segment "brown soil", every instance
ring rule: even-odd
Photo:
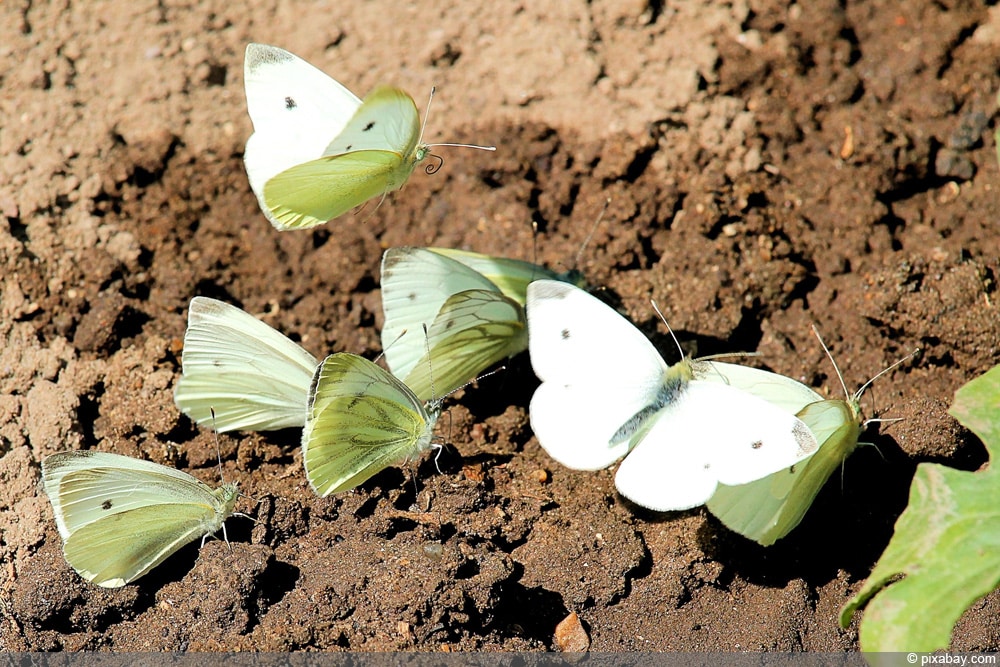
[[[530,650],[554,648],[555,625],[576,611],[596,650],[857,650],[857,625],[839,630],[837,612],[866,577],[891,536],[917,462],[936,461],[974,470],[986,461],[984,448],[945,413],[956,388],[998,363],[997,161],[991,136],[1000,66],[1000,11],[973,2],[749,3],[612,1],[284,3],[65,2],[0,2],[0,180],[3,348],[0,352],[0,645],[7,650],[112,649],[121,651],[193,649]],[[384,247],[443,244],[569,267],[607,197],[613,198],[605,221],[583,254],[580,268],[670,354],[648,301],[655,297],[691,353],[758,350],[765,366],[839,396],[838,384],[809,327],[819,326],[852,387],[919,346],[918,358],[876,383],[865,409],[901,419],[848,460],[842,478],[827,485],[799,530],[767,549],[730,533],[703,509],[663,516],[636,511],[615,494],[612,472],[568,472],[545,456],[527,425],[527,404],[536,384],[527,358],[451,399],[441,432],[452,443],[439,460],[415,466],[415,485],[404,471],[389,468],[353,492],[318,500],[304,483],[296,431],[219,437],[226,477],[242,484],[241,509],[257,518],[228,521],[232,551],[221,541],[189,546],[135,584],[110,592],[87,584],[68,567],[40,481],[39,461],[57,450],[95,448],[149,458],[218,482],[215,437],[178,415],[173,399],[188,300],[201,293],[234,302],[301,341],[312,353],[379,353],[379,260]],[[360,93],[390,81],[420,96],[437,84],[427,140],[496,143],[497,153],[441,149],[447,163],[435,177],[418,173],[376,211],[303,233],[277,233],[259,212],[240,161],[250,126],[243,93],[242,57],[249,40],[275,44],[299,54]],[[954,635],[955,649],[1000,649],[1000,595],[990,595],[967,612]],[[534,253],[530,220],[542,230]]]

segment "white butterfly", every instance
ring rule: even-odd
[[[175,402],[180,410],[198,424],[209,426],[221,432],[232,430],[270,430],[304,426],[306,419],[308,397],[313,374],[320,363],[303,348],[255,317],[232,305],[206,297],[196,297],[191,301],[182,357],[182,376],[175,389]]]
[[[224,522],[233,512],[238,495],[236,483],[224,484],[215,490],[186,473],[151,462],[110,453],[74,450],[49,456],[42,463],[44,489],[50,499],[68,563],[85,579],[105,588],[120,587],[142,576],[189,542],[225,530]]]
[[[616,473],[617,490],[635,503],[659,511],[687,509],[707,502],[719,483],[741,485],[797,463],[817,448],[817,442],[805,424],[787,410],[754,394],[753,388],[772,383],[798,383],[779,375],[719,362],[684,360],[669,368],[651,343],[628,321],[593,296],[566,283],[543,280],[528,285],[527,314],[531,363],[541,382],[530,403],[530,420],[539,442],[554,459],[573,469],[600,469],[629,454]]]
[[[414,100],[403,90],[387,86],[377,87],[362,101],[336,81],[303,60],[282,49],[272,46],[250,43],[246,49],[244,75],[248,110],[255,130],[247,142],[244,160],[250,183],[265,216],[278,230],[305,229],[327,222],[374,198],[401,188],[417,164],[429,154],[430,146],[421,141],[422,129]]]

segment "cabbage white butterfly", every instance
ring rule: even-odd
[[[85,579],[101,587],[116,588],[138,579],[182,547],[200,536],[204,538],[222,529],[225,535],[224,521],[233,514],[238,495],[236,483],[225,484],[214,490],[189,474],[151,462],[110,453],[90,451],[73,451],[51,455],[42,462],[43,485],[52,505],[59,533],[63,540],[65,560]]]
[[[795,410],[796,414],[811,430],[820,447],[807,458],[795,465],[758,480],[735,486],[721,484],[706,506],[728,528],[764,546],[770,546],[793,530],[801,521],[817,495],[828,479],[856,449],[861,434],[867,425],[881,420],[862,420],[860,399],[866,389],[878,378],[914,355],[909,355],[879,373],[853,394],[849,393],[835,362],[821,339],[821,345],[833,364],[845,393],[845,399],[818,399]]]
[[[198,424],[211,426],[219,432],[234,430],[272,430],[301,426],[305,423],[310,383],[319,362],[300,346],[255,317],[232,305],[206,297],[196,297],[191,300],[182,356],[182,376],[175,389],[175,403],[181,411]]]
[[[410,460],[432,446],[433,428],[440,411],[440,401],[423,402],[401,381],[371,361],[351,353],[337,353],[327,357],[318,367],[309,392],[308,417],[302,436],[303,461],[309,483],[313,490],[322,497],[354,488],[388,466]]]
[[[244,74],[248,111],[255,129],[246,146],[244,160],[250,184],[266,217],[279,230],[306,229],[336,218],[370,199],[398,189],[406,182],[416,165],[427,157],[432,146],[421,142],[422,129],[416,105],[409,95],[396,87],[380,86],[362,100],[323,72],[289,52],[273,46],[251,43],[246,48]],[[492,151],[496,147],[476,147]]]
[[[385,317],[381,337],[387,365],[420,398],[425,400],[446,395],[463,385],[491,366],[526,349],[528,342],[524,309],[528,284],[536,279],[571,280],[583,285],[582,277],[576,272],[561,275],[531,263],[451,249],[401,247],[388,249],[383,256],[381,271],[382,304]],[[427,336],[421,335],[425,324]]]
[[[531,363],[541,382],[530,403],[530,420],[539,442],[554,459],[572,469],[602,469],[628,453],[615,476],[619,493],[637,504],[658,511],[687,509],[707,502],[719,483],[736,484],[755,480],[799,462],[819,446],[805,424],[791,413],[736,385],[761,385],[781,376],[718,362],[683,360],[669,368],[651,343],[627,320],[594,297],[566,283],[544,280],[531,283],[527,290],[527,314]]]

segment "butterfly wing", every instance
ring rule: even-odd
[[[759,479],[795,464],[817,449],[818,444],[808,427],[794,415],[762,399],[725,384],[694,380],[687,384],[679,398],[660,412],[648,433],[623,462],[616,475],[616,486],[623,495],[637,504],[657,511],[680,510],[698,506],[709,500],[719,483],[742,484]]]
[[[411,96],[401,89],[388,86],[379,86],[367,95],[344,128],[329,144],[323,152],[324,157],[365,150],[390,151],[411,161],[410,170],[414,164],[420,135],[420,124],[418,111]],[[403,185],[402,181],[395,186]]]
[[[424,158],[426,151],[417,147],[419,135],[419,121],[413,99],[397,88],[381,87],[372,92],[364,101],[341,132],[325,148],[321,157],[293,165],[269,178],[263,185],[261,205],[271,212],[269,218],[279,230],[310,228],[340,216],[369,200],[395,190],[405,183],[417,162]]]
[[[396,377],[406,378],[425,355],[427,342],[423,334],[423,326],[431,327],[445,303],[452,295],[468,290],[499,291],[490,281],[465,265],[424,248],[400,247],[389,249],[384,253],[381,266],[381,289],[384,320],[381,337],[386,363]]]
[[[186,504],[144,507],[113,515],[81,527],[64,542],[64,554],[70,565],[84,578],[99,586],[110,588],[120,587],[142,576],[186,544],[210,532],[205,529],[205,524],[216,516],[214,506]]]
[[[252,43],[246,49],[244,74],[248,111],[255,129],[247,143],[244,159],[251,186],[260,201],[262,210],[273,224],[278,225],[263,198],[264,184],[274,176],[292,167],[321,157],[329,143],[342,132],[363,102],[340,84],[312,65],[280,48]]]
[[[530,416],[532,427],[540,443],[553,458],[568,467],[578,469],[599,469],[607,466],[627,452],[644,421],[635,418],[644,414],[648,417],[670,397],[664,393],[673,383],[672,374],[652,344],[628,321],[598,299],[568,283],[542,280],[530,283],[527,292],[527,314],[530,356],[533,369],[542,382],[531,399]],[[620,438],[624,427],[631,429]]]
[[[217,531],[232,513],[237,497],[235,485],[227,485],[215,490],[186,473],[150,462],[103,452],[77,451],[56,454],[45,459],[42,466],[44,488],[51,501],[60,535],[64,541],[64,553],[70,565],[86,579],[103,587],[119,587],[143,575],[185,544],[199,536]]]
[[[415,455],[429,447],[436,414],[430,415],[412,392],[399,380],[375,364],[361,357],[346,353],[339,353],[327,357],[317,369],[309,401],[309,416],[302,435],[303,460],[309,484],[322,497],[355,487],[383,469]]]
[[[565,280],[561,275],[539,265],[519,260],[496,257],[468,251],[435,247],[428,250],[461,263],[483,276],[492,283],[507,297],[524,307],[526,301],[527,285],[536,280]]]
[[[856,447],[861,431],[860,414],[856,407],[842,400],[825,400],[809,404],[796,415],[809,427],[820,447],[808,458],[795,465],[753,482],[733,486],[720,484],[707,504],[708,509],[730,529],[767,547],[786,535],[799,524],[824,484]]]
[[[762,398],[786,411],[794,414],[809,404],[824,400],[822,396],[809,387],[786,376],[747,366],[711,361],[694,361],[694,375],[696,379],[727,384]]]
[[[220,432],[232,430],[271,430],[304,425],[309,388],[318,361],[296,343],[241,309],[217,300],[196,296],[191,302],[182,358],[182,376],[175,390],[175,402],[180,410],[197,423],[213,426]]]
[[[523,308],[500,293],[488,290],[473,289],[460,292],[449,297],[428,329],[424,350],[429,349],[429,359],[426,352],[404,378],[404,383],[423,401],[445,396],[475,378],[478,374],[499,362],[527,348],[527,332]],[[423,340],[423,331],[407,333],[404,338]]]

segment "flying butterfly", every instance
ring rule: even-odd
[[[399,189],[408,179],[417,164],[426,158],[433,146],[452,146],[460,144],[423,144],[418,111],[412,98],[398,87],[379,86],[361,100],[336,81],[302,59],[278,47],[252,43],[246,48],[244,72],[247,107],[255,130],[246,144],[244,160],[250,184],[267,219],[279,230],[306,229],[338,217],[373,198]],[[489,150],[496,147],[469,146]]]

